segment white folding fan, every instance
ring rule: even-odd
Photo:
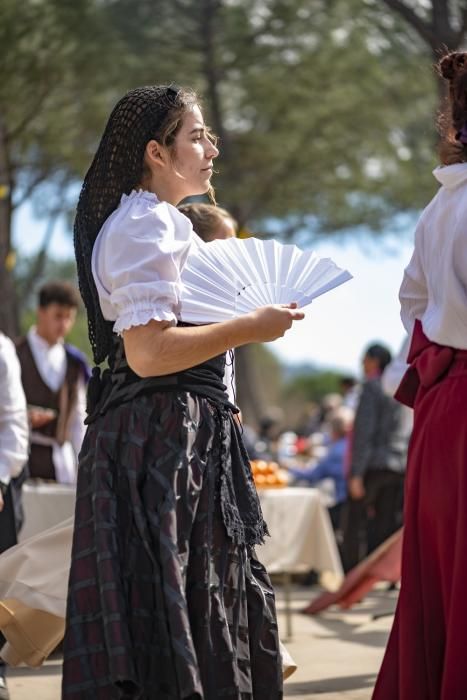
[[[224,321],[241,315],[265,305],[297,302],[298,307],[304,307],[315,298],[352,278],[349,272],[340,268],[330,258],[320,258],[312,251],[303,251],[294,245],[283,245],[274,240],[263,241],[253,237],[243,240],[234,238],[227,240],[216,240],[192,249],[181,276],[182,288],[180,311],[180,320],[191,323],[207,323]]]

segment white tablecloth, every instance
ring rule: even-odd
[[[328,512],[322,502],[318,491],[311,488],[279,488],[277,489],[260,489],[259,493],[263,512],[271,537],[266,538],[265,544],[257,548],[257,556],[270,573],[304,573],[314,569],[319,572],[330,572],[340,578],[343,574],[342,567]]]
[[[20,539],[24,540],[61,523],[57,529],[51,530],[43,537],[10,550],[3,555],[0,573],[0,622],[10,643],[8,658],[11,663],[27,662],[32,665],[39,665],[61,639],[66,593],[66,582],[72,535],[75,498],[75,488],[56,484],[26,484],[23,488],[23,500],[25,512],[25,522]],[[284,574],[286,625],[286,637],[292,637],[292,611],[290,603],[290,574],[308,572],[312,568],[334,579],[331,584],[342,576],[341,565],[328,513],[320,498],[319,491],[307,488],[260,490],[261,505],[271,534],[264,546],[258,548],[258,556],[270,572]],[[23,639],[21,631],[23,627],[28,630],[26,647],[14,645],[12,639]],[[31,647],[31,634],[34,629],[34,643]],[[37,565],[37,561],[47,563],[43,566]],[[52,593],[52,605],[47,597]],[[9,629],[11,640],[6,633]],[[37,618],[37,610],[42,611]]]
[[[66,520],[74,515],[75,499],[75,487],[66,485],[42,483],[34,484],[26,483],[23,487],[22,493],[25,521],[18,540],[22,541],[54,526]]]
[[[265,544],[257,548],[257,554],[270,573],[306,573],[312,568],[320,572],[330,572],[338,576],[342,576],[342,568],[328,513],[320,498],[319,492],[310,488],[285,488],[281,489],[260,489],[259,493],[264,516],[272,536],[267,538]],[[23,488],[23,503],[25,514],[25,522],[20,535],[20,542],[60,523],[74,515],[75,497],[75,487],[57,484],[27,484]]]

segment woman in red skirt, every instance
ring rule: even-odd
[[[440,60],[440,73],[449,83],[449,112],[444,120],[441,153],[442,166],[433,172],[442,186],[422,215],[417,228],[413,256],[406,270],[400,293],[403,323],[413,337],[408,360],[410,366],[395,397],[415,408],[414,427],[408,461],[401,591],[393,627],[372,700],[464,700],[467,696],[467,499],[467,103],[467,53],[451,53]]]

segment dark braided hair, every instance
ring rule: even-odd
[[[467,52],[453,52],[444,56],[439,62],[438,67],[439,74],[448,82],[448,95],[446,107],[439,119],[439,127],[442,138],[440,146],[440,153],[442,164],[447,165],[467,161]]]
[[[94,242],[104,222],[119,204],[122,194],[129,194],[133,188],[140,186],[145,175],[144,156],[146,145],[152,138],[167,147],[172,146],[185,114],[198,103],[197,96],[193,91],[171,86],[148,86],[131,90],[117,103],[110,116],[100,143],[92,163],[85,177],[79,198],[74,226],[74,243],[78,272],[79,287],[87,311],[89,338],[96,364],[103,362],[108,356],[112,347],[112,323],[104,319],[91,269],[91,258]]]

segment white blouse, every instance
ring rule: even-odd
[[[26,406],[26,402],[21,379],[21,369],[14,345],[10,339],[0,332],[0,481],[5,484],[9,483],[10,479],[19,475],[28,458],[29,444],[29,431]]]
[[[148,324],[149,320],[167,321],[176,325],[181,288],[180,275],[192,245],[203,245],[202,241],[194,234],[191,221],[172,205],[158,200],[155,194],[141,190],[133,191],[128,195],[123,195],[119,205],[104,223],[94,245],[92,257],[92,270],[104,318],[114,322],[114,331],[119,334],[133,326]]]
[[[467,162],[434,169],[434,174],[442,186],[422,214],[415,232],[415,248],[400,289],[401,317],[406,330],[411,335],[415,319],[420,319],[425,335],[431,340],[439,344],[467,350]]]

